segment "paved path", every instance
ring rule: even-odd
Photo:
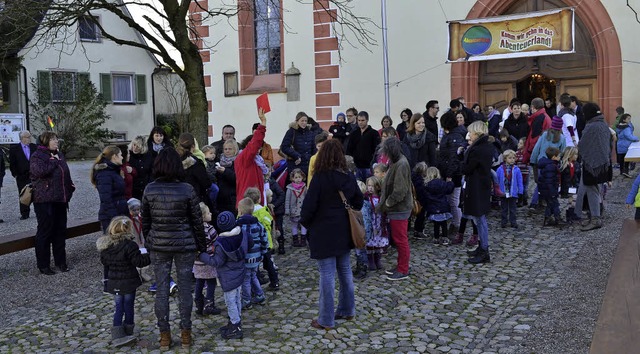
[[[245,339],[225,341],[220,338],[217,328],[226,323],[226,316],[193,317],[194,352],[263,352],[300,353],[334,352],[525,353],[587,353],[623,218],[633,216],[619,201],[630,185],[630,180],[616,180],[618,186],[609,193],[607,207],[605,228],[584,234],[571,227],[563,229],[543,228],[540,214],[526,219],[526,210],[519,210],[521,230],[501,229],[494,211],[490,219],[491,264],[476,266],[466,265],[465,248],[434,246],[424,241],[412,240],[411,278],[402,282],[388,282],[381,273],[370,272],[368,279],[356,283],[357,316],[353,322],[339,321],[337,329],[327,332],[313,329],[308,325],[317,314],[317,269],[306,250],[297,249],[275,257],[281,276],[281,291],[267,293],[267,304],[243,312]],[[78,352],[93,353],[112,352],[109,346],[113,296],[101,293],[101,270],[95,244],[98,234],[72,239],[68,244],[70,272],[53,276],[40,276],[35,268],[33,249],[0,257],[0,290],[0,352]],[[140,289],[136,301],[137,343],[119,352],[159,352],[153,307],[153,295],[147,292],[145,283]],[[88,183],[88,163],[73,163],[74,180],[80,187],[72,205],[71,215],[89,216],[97,211],[96,194]],[[2,217],[10,222],[0,225],[0,236],[9,230],[8,224],[16,224],[15,229],[34,227],[36,221],[18,222],[19,213],[5,211],[10,188],[3,188]],[[171,301],[173,340],[179,342],[176,296]],[[215,301],[223,308],[222,292],[217,288]],[[387,263],[392,263],[396,253],[392,250],[386,257]]]

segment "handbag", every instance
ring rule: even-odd
[[[415,216],[419,215],[422,211],[423,207],[422,206],[418,200],[416,194],[415,186],[412,183],[411,187],[412,197],[412,201],[413,201],[412,205],[411,216]]]
[[[364,218],[361,211],[353,209],[347,200],[343,192],[342,191],[338,191],[346,209],[348,213],[350,228],[351,237],[354,245],[357,249],[364,249],[366,245],[365,238]]]
[[[278,149],[278,150],[277,154],[286,160],[294,160],[283,152],[282,149]],[[293,137],[290,145],[291,149],[294,149],[295,135],[295,130],[293,133]]]
[[[28,184],[24,187],[23,187],[19,194],[19,200],[21,204],[28,206],[32,203],[32,196],[33,188],[31,184]]]

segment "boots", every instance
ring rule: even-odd
[[[374,254],[372,253],[367,255],[368,257],[368,269],[369,271],[373,271],[377,270],[377,267],[375,263]]]
[[[132,336],[134,332],[135,325],[133,324],[124,324],[124,330],[126,335],[128,336]]]
[[[307,247],[307,235],[301,235],[300,240],[300,247]]]
[[[467,246],[474,246],[478,245],[478,234],[472,234],[471,236],[466,243]]]
[[[112,335],[112,347],[117,348],[135,341],[135,337],[126,335],[125,330],[123,326],[113,326],[111,331]]]
[[[222,334],[222,338],[227,339],[242,339],[243,337],[241,322],[237,323],[239,324],[230,324],[226,331]]]
[[[452,245],[462,244],[464,239],[464,235],[461,233],[457,232],[451,242]]]
[[[384,269],[384,266],[382,262],[382,254],[380,253],[374,253],[374,260],[376,267],[376,269]]]
[[[217,315],[221,313],[221,310],[215,306],[215,302],[212,300],[208,300],[204,306],[203,313],[205,316],[212,315]]]
[[[581,228],[581,231],[588,231],[600,228],[602,227],[602,222],[600,218],[598,217],[593,217],[590,221],[590,222],[585,225],[584,224]]]
[[[469,257],[474,257],[478,255],[482,247],[478,246],[474,249],[466,252]]]
[[[222,334],[224,334],[228,329],[228,328],[232,326],[230,319],[229,318],[227,324],[219,328],[219,332]]]
[[[358,279],[362,279],[366,278],[367,274],[367,270],[368,268],[367,264],[358,261],[356,267],[356,271],[354,275],[354,278]]]
[[[191,347],[192,341],[191,333],[191,329],[182,329],[181,332],[181,344],[183,349],[188,349]]]
[[[194,301],[196,309],[196,314],[202,316],[203,314],[204,303],[204,299],[200,298],[195,300]]]
[[[172,342],[171,338],[171,334],[169,330],[165,332],[161,332],[160,335],[160,350],[163,351],[169,350],[170,347]]]
[[[478,247],[478,251],[476,255],[470,258],[469,258],[468,262],[472,264],[489,263],[490,261],[490,257],[488,249],[483,249],[480,247]]]
[[[279,236],[277,239],[278,243],[278,254],[283,255],[285,254],[285,240],[283,236]]]

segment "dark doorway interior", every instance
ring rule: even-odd
[[[533,98],[539,97],[543,99],[549,98],[553,101],[555,101],[556,93],[556,80],[547,77],[541,74],[535,73],[537,74],[532,74],[521,81],[517,83],[516,89],[517,91],[517,97],[522,101],[520,102],[529,104]]]

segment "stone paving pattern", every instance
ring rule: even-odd
[[[320,352],[451,353],[584,353],[588,350],[623,218],[633,218],[633,211],[625,209],[622,203],[632,180],[616,178],[615,185],[608,195],[604,229],[581,233],[577,227],[554,228],[542,227],[542,214],[528,215],[526,208],[520,209],[518,214],[520,229],[499,228],[499,212],[493,211],[489,219],[491,263],[478,266],[468,265],[464,246],[436,246],[424,240],[411,239],[411,275],[409,280],[392,282],[385,279],[382,271],[370,272],[365,280],[356,282],[356,318],[352,321],[338,321],[336,329],[327,332],[310,328],[310,321],[317,316],[318,276],[315,262],[309,259],[307,249],[287,249],[287,254],[273,256],[280,270],[281,291],[267,291],[267,303],[242,312],[245,339],[225,341],[219,337],[218,328],[226,323],[226,309],[222,315],[205,317],[193,316],[194,352],[252,352],[315,353]],[[0,353],[154,353],[159,352],[158,337],[153,310],[154,296],[147,291],[148,282],[140,288],[136,300],[136,344],[115,350],[110,347],[110,330],[112,318],[112,295],[101,292],[101,267],[95,245],[98,233],[71,240],[66,244],[71,272],[47,276],[37,273],[33,249],[0,257],[0,288],[3,294],[0,303]],[[97,194],[88,181],[89,161],[71,163],[73,177],[78,189],[71,205],[70,218],[82,218],[97,214]],[[14,201],[17,191],[12,179],[6,176],[2,195],[0,235],[35,228],[35,217],[21,222]],[[184,352],[179,346],[179,323],[176,297],[171,297],[173,352]],[[222,292],[219,287],[216,291],[216,304],[224,309]],[[391,248],[384,263],[394,265],[395,251]]]

